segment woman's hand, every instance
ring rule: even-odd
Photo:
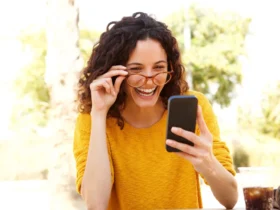
[[[119,92],[121,84],[125,78],[125,77],[128,73],[125,66],[117,65],[119,66],[112,66],[108,72],[94,80],[90,85],[92,104],[92,111],[90,112],[103,112],[107,113],[109,109],[115,101]],[[112,78],[113,77],[117,77],[114,84],[113,85]]]
[[[202,174],[212,172],[211,167],[215,161],[215,156],[213,155],[212,148],[213,141],[212,136],[208,129],[203,117],[202,111],[200,106],[198,106],[197,119],[197,123],[199,127],[200,131],[200,136],[188,131],[176,127],[172,127],[171,131],[175,134],[191,141],[195,144],[192,146],[182,143],[177,142],[173,140],[167,139],[166,144],[172,147],[180,150],[182,152],[177,152],[178,155],[182,157],[191,162],[194,167],[196,171]]]
[[[201,108],[198,106],[197,119],[197,123],[199,127],[200,131],[200,137],[191,132],[186,131],[180,128],[172,128],[172,132],[177,135],[181,136],[193,142],[194,146],[193,147],[185,144],[170,140],[166,142],[169,146],[179,149],[181,152],[176,153],[180,156],[191,162],[197,172],[204,176],[205,179],[210,186],[214,196],[226,209],[232,209],[235,205],[238,199],[237,183],[233,176],[230,172],[226,170],[214,155],[212,150],[213,140],[212,135],[208,129],[203,117]]]

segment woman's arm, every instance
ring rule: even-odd
[[[93,118],[88,114],[80,114],[78,118],[76,128],[74,142],[74,153],[77,165],[77,189],[81,194],[86,204],[88,210],[93,210],[97,209],[103,210],[107,209],[108,204],[110,196],[113,181],[113,169],[110,160],[109,152],[110,148],[109,149],[107,145],[106,132],[106,116],[99,113],[92,113]]]
[[[198,117],[198,124],[201,131],[201,135],[199,137],[195,134],[191,132],[184,130],[180,128],[172,128],[172,132],[177,135],[181,136],[188,139],[194,143],[194,147],[186,144],[181,143],[171,140],[167,140],[167,144],[172,147],[176,148],[183,152],[176,153],[180,156],[191,162],[197,172],[201,174],[210,186],[213,193],[217,200],[224,206],[228,209],[232,209],[235,205],[237,201],[238,197],[237,184],[233,175],[226,170],[217,159],[213,153],[212,146],[213,143],[212,136],[207,127],[202,116],[202,112],[199,106]]]
[[[191,132],[186,131],[179,128],[172,128],[172,132],[187,139],[192,141],[194,143],[194,147],[176,142],[171,140],[167,140],[167,144],[182,151],[183,152],[176,153],[192,163],[196,171],[202,175],[207,184],[209,184],[214,195],[219,202],[224,206],[229,209],[234,207],[238,199],[237,183],[234,177],[235,172],[233,168],[232,159],[225,143],[220,140],[219,128],[216,117],[209,102],[206,97],[201,94],[197,96],[201,105],[198,109],[197,119],[198,131],[199,136]]]
[[[112,66],[109,71],[93,80],[90,85],[91,95],[91,117],[87,120],[91,122],[90,130],[90,135],[83,137],[84,141],[89,142],[85,148],[83,142],[76,142],[75,146],[80,147],[75,154],[77,162],[78,176],[77,182],[78,190],[81,184],[81,193],[86,203],[89,210],[103,210],[107,209],[114,177],[114,172],[112,164],[109,141],[107,141],[106,132],[106,120],[109,109],[116,100],[120,89],[121,84],[126,77],[127,73],[125,66]],[[112,77],[117,77],[113,85]],[[84,150],[88,150],[86,155]]]
[[[232,209],[235,205],[238,199],[238,196],[237,183],[233,175],[224,168],[218,160],[214,157],[213,158],[209,164],[209,169],[204,172],[201,173],[211,188],[212,192],[217,200],[224,206],[228,209]]]
[[[102,116],[97,113],[93,113],[94,118],[92,118],[90,141],[88,153],[84,175],[81,188],[81,194],[84,199],[89,210],[96,210],[94,209],[102,210],[106,210],[108,205],[109,200],[111,191],[111,176],[110,165],[107,148],[106,133],[106,115]]]

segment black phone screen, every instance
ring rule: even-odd
[[[171,128],[174,127],[178,127],[188,131],[195,132],[197,109],[198,102],[196,97],[191,95],[187,95],[183,96],[179,95],[181,96],[173,96],[169,98],[168,103],[168,115],[167,124],[166,139],[170,139],[183,143],[193,146],[195,145],[190,141],[180,136],[178,136],[171,132]],[[166,150],[169,152],[179,152],[179,150],[166,145]]]

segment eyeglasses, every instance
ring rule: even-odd
[[[127,75],[127,79],[126,80],[128,85],[132,87],[137,88],[142,86],[145,85],[148,80],[148,79],[152,79],[152,81],[155,85],[159,86],[163,85],[167,83],[171,80],[173,71],[168,71],[170,72],[164,71],[166,72],[161,72],[156,74],[152,76],[146,76],[142,74],[137,74],[132,73]]]

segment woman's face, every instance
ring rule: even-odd
[[[153,107],[157,103],[159,99],[160,93],[168,76],[165,72],[169,71],[168,70],[167,56],[165,51],[159,42],[151,39],[145,40],[138,40],[136,47],[130,56],[126,66],[129,73],[134,75],[129,76],[125,81],[125,89],[128,97],[127,98],[127,104],[133,103],[137,106],[142,108]],[[150,78],[141,77],[140,74]],[[150,77],[157,75],[157,76],[153,78]]]

